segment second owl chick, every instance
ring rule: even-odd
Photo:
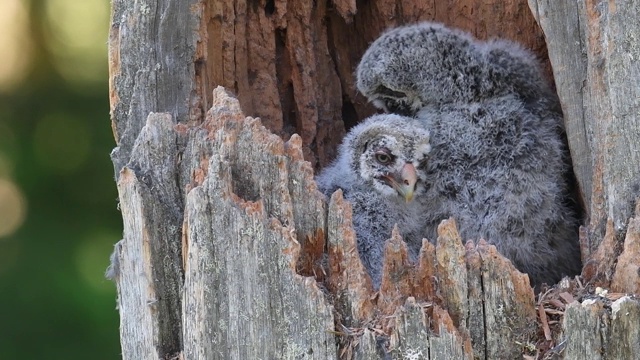
[[[416,198],[423,196],[426,174],[424,170],[430,148],[428,131],[419,127],[413,119],[391,114],[373,116],[351,129],[340,146],[338,156],[334,163],[323,170],[316,178],[319,188],[328,197],[337,189],[342,189],[345,197],[352,204],[354,229],[356,233],[358,250],[361,259],[368,271],[376,288],[380,286],[385,243],[391,236],[392,228],[397,224],[404,239],[409,245],[412,257],[416,258],[421,244],[423,227],[421,203]]]

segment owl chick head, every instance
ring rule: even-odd
[[[341,151],[349,157],[351,167],[366,186],[370,186],[380,194],[409,202],[424,191],[424,182],[426,178],[424,170],[430,149],[429,140],[429,132],[418,125],[413,119],[397,115],[388,114],[372,116],[352,129],[344,140]]]
[[[429,103],[441,103],[455,96],[461,91],[470,91],[459,85],[467,82],[479,69],[478,59],[472,48],[473,39],[465,33],[447,28],[440,24],[426,22],[418,24],[391,29],[374,41],[363,56],[356,71],[358,89],[377,107],[388,112],[411,115]]]
[[[388,31],[375,40],[364,54],[356,70],[357,88],[363,94],[377,107],[387,112],[412,116],[423,107],[459,101],[466,102],[489,98],[506,93],[516,93],[527,97],[536,96],[546,85],[534,56],[516,44],[506,41],[497,41],[481,42],[462,31],[445,27],[437,23],[426,22],[395,28]]]

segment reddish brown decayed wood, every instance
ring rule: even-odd
[[[413,282],[415,275],[415,269],[409,260],[407,245],[402,240],[396,225],[391,235],[391,239],[387,241],[384,254],[383,275],[377,300],[377,305],[381,312],[387,314],[391,314],[395,312],[396,308],[402,305],[407,297],[413,294]]]
[[[615,272],[612,277],[611,290],[616,292],[640,294],[640,201],[637,202],[635,210],[635,217],[629,220],[626,236],[624,242],[624,247],[617,261]]]
[[[536,310],[527,276],[518,272],[511,263],[500,255],[494,247],[481,240],[476,244],[469,242],[463,247],[454,220],[446,220],[439,226],[437,246],[425,241],[417,265],[408,259],[406,246],[396,229],[386,244],[383,277],[380,290],[373,295],[367,275],[364,285],[349,280],[354,269],[348,269],[355,265],[355,272],[362,279],[363,269],[355,251],[354,235],[347,236],[350,250],[338,250],[330,244],[330,288],[332,292],[339,290],[336,305],[340,309],[340,304],[347,300],[351,317],[358,316],[359,321],[351,322],[351,326],[366,326],[379,330],[381,334],[394,335],[396,312],[410,299],[424,305],[430,320],[431,330],[438,334],[442,325],[461,347],[471,351],[471,343],[476,356],[484,356],[486,343],[489,357],[505,354],[515,356],[522,352],[518,343],[526,343],[534,338],[536,323]],[[343,198],[334,194],[332,204]],[[351,234],[350,226],[344,232]],[[340,294],[349,294],[348,299]],[[350,213],[344,213],[349,220]],[[367,301],[353,301],[359,298]],[[374,299],[373,303],[367,299]]]
[[[335,157],[337,145],[348,128],[375,111],[356,91],[353,73],[362,55],[370,43],[389,27],[421,21],[437,21],[469,31],[479,38],[501,37],[518,41],[538,54],[541,59],[546,59],[546,50],[543,36],[528,8],[526,0],[491,2],[476,0],[427,2],[418,0],[357,2],[353,0],[309,1],[262,0],[249,3],[236,0],[202,0],[196,8],[203,16],[196,56],[197,103],[192,105],[200,108],[202,113],[212,105],[209,94],[217,84],[233,91],[238,97],[245,114],[260,117],[267,128],[286,139],[294,133],[301,134],[304,156],[315,168],[325,165]]]
[[[374,305],[372,301],[373,293],[373,288],[370,278],[361,262],[357,251],[356,236],[352,226],[352,215],[350,203],[343,199],[341,189],[332,194],[329,206],[327,249],[328,253],[328,271],[329,275],[326,285],[339,302],[335,305],[345,318],[351,319],[344,325],[351,326],[358,326],[372,320],[374,313]]]
[[[611,273],[615,260],[615,251],[616,245],[615,232],[612,221],[610,219],[607,223],[605,235],[599,247],[595,250],[584,264],[583,266],[582,275],[587,281],[592,281],[598,286],[602,285],[607,286],[611,278]],[[588,242],[583,237],[582,242]]]
[[[461,239],[457,231],[456,224],[452,218],[441,223],[438,227],[438,237],[436,247],[436,269],[438,276],[438,285],[444,301],[449,311],[451,317],[456,325],[464,324],[466,321],[466,313],[465,308],[468,302],[467,277],[467,268],[465,260],[465,249]]]

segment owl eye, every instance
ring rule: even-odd
[[[391,99],[393,100],[388,100],[386,103],[387,110],[391,113],[410,117],[414,116],[416,112],[406,103],[402,101],[398,101]]]
[[[383,85],[381,85],[376,88],[375,92],[386,97],[398,99],[406,97],[405,93],[393,90]]]
[[[386,153],[382,152],[377,152],[375,155],[375,159],[381,164],[385,165],[391,162],[392,159],[390,155]]]

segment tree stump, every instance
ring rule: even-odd
[[[531,12],[524,1],[488,2],[354,1],[186,1],[131,2],[114,0],[109,41],[111,118],[117,145],[112,154],[124,223],[123,240],[116,245],[109,274],[117,283],[122,351],[124,359],[225,359],[438,358],[530,359],[557,356],[569,359],[634,358],[640,341],[639,300],[622,294],[639,292],[640,225],[639,176],[640,133],[638,85],[640,48],[632,40],[640,35],[640,17],[622,18],[639,10],[623,2],[572,4],[530,0]],[[443,219],[435,245],[425,241],[417,263],[409,262],[406,247],[396,230],[388,237],[382,287],[375,293],[357,254],[349,204],[339,191],[327,200],[316,189],[313,172],[331,160],[346,130],[374,111],[355,91],[353,71],[366,47],[387,27],[422,20],[435,20],[470,31],[480,38],[499,36],[517,40],[546,58],[544,38],[536,20],[545,32],[553,71],[566,118],[567,132],[579,186],[589,214],[582,235],[584,278],[565,282],[535,298],[526,275],[521,274],[490,245],[481,240],[462,243],[453,219]]]

